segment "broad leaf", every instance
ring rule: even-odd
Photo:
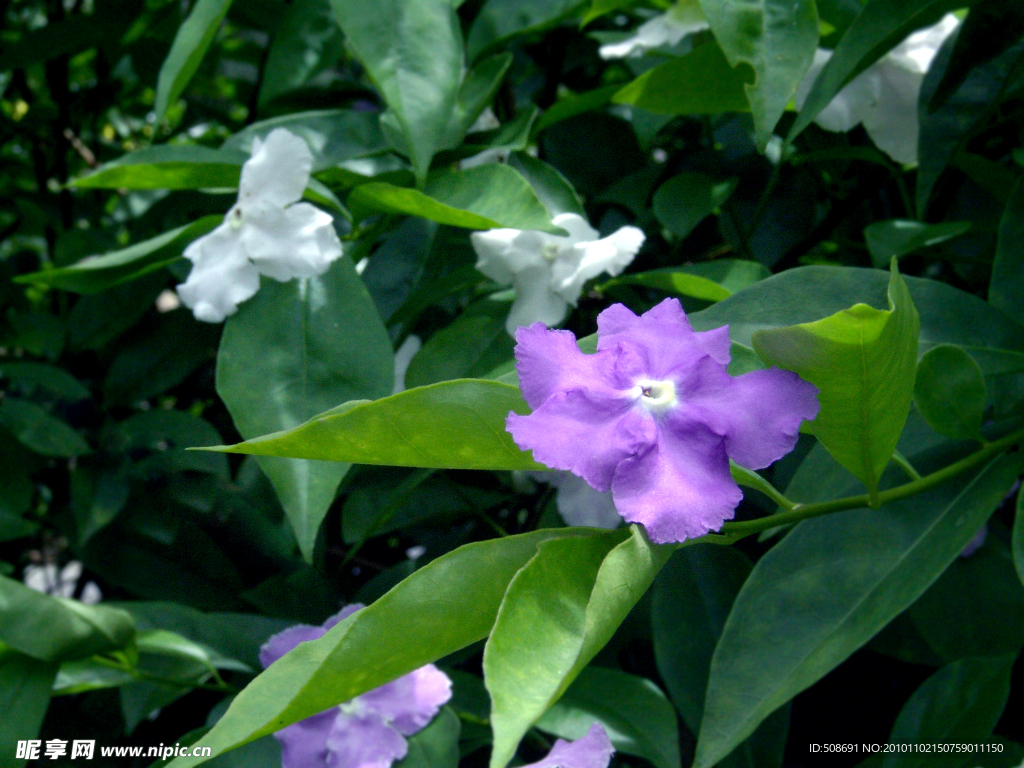
[[[193,145],[159,145],[136,151],[104,165],[89,175],[77,179],[70,185],[77,188],[178,189],[216,188],[237,188],[242,165],[249,157],[236,150],[217,150]]]
[[[1012,547],[1014,562],[1017,573],[1024,585],[1024,492],[1018,491],[1017,497],[1016,512],[1012,533]]]
[[[26,763],[25,759],[16,759],[18,742],[37,737],[51,698],[51,690],[58,666],[51,662],[40,661],[10,649],[4,648],[0,650],[0,707],[5,714],[0,720],[0,764],[7,768],[22,768]]]
[[[603,291],[618,285],[634,285],[661,290],[677,295],[688,296],[708,301],[720,301],[771,275],[760,262],[735,259],[720,259],[677,267],[670,267],[644,272],[619,276],[597,286],[596,290]]]
[[[653,197],[653,210],[659,222],[670,230],[679,238],[686,238],[700,222],[713,213],[728,200],[738,184],[738,178],[719,180],[706,174],[694,172],[684,172],[670,179],[658,188]]]
[[[1011,454],[997,459],[967,481],[960,477],[919,495],[873,510],[856,510],[803,521],[759,561],[737,597],[712,660],[709,684],[695,764],[698,768],[712,767],[746,738],[766,716],[833,669],[918,598],[960,552],[999,503],[1023,466],[1021,456]],[[788,638],[787,653],[765,655],[764,649],[779,636]]]
[[[819,389],[820,413],[807,427],[840,463],[865,483],[873,499],[877,497],[879,477],[889,462],[905,423],[913,395],[918,344],[919,318],[906,286],[895,267],[894,259],[889,291],[890,310],[884,312],[861,303],[818,322],[754,333],[751,341],[759,356],[768,363],[797,373]]]
[[[988,294],[989,302],[994,306],[1019,322],[1024,323],[1024,234],[1024,179],[1016,185],[1006,206],[999,226],[998,241]]]
[[[157,120],[163,118],[168,108],[177,100],[198,68],[201,61],[213,41],[220,25],[231,5],[231,0],[197,0],[188,17],[178,30],[171,48],[160,70],[157,86],[155,109]]]
[[[258,100],[261,105],[302,86],[319,73],[335,64],[344,55],[344,38],[332,12],[329,0],[297,0],[286,7],[278,28],[272,37],[263,67]],[[373,113],[362,113],[375,122],[377,115]]]
[[[0,425],[10,432],[22,445],[43,456],[72,457],[90,453],[92,449],[76,430],[41,407],[29,401],[14,397],[4,397],[0,403]]]
[[[457,768],[460,756],[459,744],[461,725],[458,717],[449,707],[444,707],[428,726],[408,739],[408,753],[404,759],[394,764],[398,768]]]
[[[936,431],[953,439],[980,439],[980,429],[983,421],[987,392],[982,369],[968,353],[961,348],[953,345],[938,345],[923,355],[918,365],[914,390],[914,402],[919,412]]]
[[[549,27],[572,15],[586,0],[487,0],[476,16],[468,36],[467,46],[471,58],[475,59],[482,53],[501,45],[516,36],[533,33]]]
[[[509,157],[508,165],[520,173],[527,181],[552,217],[561,213],[574,213],[585,216],[582,202],[573,187],[557,169],[541,160],[533,157],[528,152],[515,152]]]
[[[265,278],[258,294],[243,304],[225,325],[217,360],[217,389],[243,438],[252,438],[296,427],[316,415],[348,400],[381,398],[392,391],[394,363],[391,344],[374,305],[347,255],[340,257],[323,276],[282,283]],[[318,529],[349,466],[343,463],[261,457],[260,465],[270,479],[290,521],[304,556],[311,560]]]
[[[937,245],[966,233],[971,227],[971,222],[946,222],[939,224],[927,224],[913,220],[896,219],[873,223],[864,229],[866,243],[874,265],[878,268],[886,268],[893,257],[900,257],[926,247]]]
[[[708,19],[716,39],[733,68],[745,63],[753,68],[756,80],[745,87],[753,116],[757,144],[763,152],[775,126],[812,62],[818,42],[818,17],[814,0],[700,0],[700,5]]]

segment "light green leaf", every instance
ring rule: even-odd
[[[476,59],[483,53],[501,45],[517,36],[534,33],[553,26],[576,12],[587,0],[487,0],[478,13],[469,32],[467,43],[470,58]]]
[[[484,652],[485,683],[492,699],[491,725],[495,735],[490,768],[505,768],[525,733],[553,703],[557,701],[584,667],[608,641],[629,612],[646,591],[671,552],[671,548],[654,546],[636,525],[630,533],[620,530],[587,537],[551,541],[539,545],[537,554],[511,581]]]
[[[0,641],[20,652],[44,661],[56,661],[82,658],[123,648],[133,641],[135,632],[134,624],[129,614],[124,611],[102,605],[89,606],[78,601],[51,596],[35,591],[15,580],[0,575]]]
[[[1024,178],[1015,187],[1007,204],[999,225],[998,241],[988,294],[989,302],[994,306],[1019,322],[1024,323]]]
[[[373,4],[361,0],[332,0],[332,7],[349,45],[381,92],[401,132],[420,184],[425,181],[432,156],[445,146],[448,128],[461,86],[464,62],[462,35],[457,15],[450,0],[419,0],[413,3],[402,0],[382,0]]]
[[[581,21],[581,26],[585,26],[595,19],[600,17],[620,8],[624,8],[634,4],[637,0],[591,0],[589,8]]]
[[[223,221],[222,216],[205,216],[192,223],[123,249],[102,255],[89,257],[69,266],[18,276],[14,282],[44,285],[85,294],[97,293],[111,287],[143,276],[177,261],[188,244],[211,231]]]
[[[65,662],[61,664],[52,688],[52,696],[70,695],[90,691],[118,687],[135,682],[136,678],[131,673],[102,664],[91,658]]]
[[[686,55],[671,60],[646,72],[613,95],[612,102],[619,104],[630,104],[661,115],[714,114],[728,112],[747,112],[751,109],[746,92],[746,82],[741,71],[731,68],[722,50],[716,43],[707,42]]]
[[[759,356],[769,364],[793,371],[819,388],[820,415],[806,426],[840,463],[865,483],[872,498],[877,498],[879,477],[889,462],[905,423],[913,395],[920,323],[918,314],[905,284],[896,268],[894,258],[889,290],[890,309],[884,312],[861,303],[817,322],[753,333],[752,343]]]
[[[695,762],[696,768],[711,768],[743,741],[765,717],[832,670],[917,599],[962,550],[999,503],[1024,465],[1020,454],[999,457],[970,479],[958,478],[919,495],[873,510],[856,510],[802,521],[759,561],[737,597],[712,660],[708,691]],[[765,654],[763,649],[780,636],[788,638],[786,654]]]
[[[4,768],[24,768],[26,760],[16,758],[18,741],[36,738],[42,725],[50,700],[52,684],[58,668],[56,664],[35,659],[7,648],[0,648],[0,707],[5,715],[0,720],[0,765]]]
[[[659,187],[653,198],[653,211],[659,222],[670,230],[679,238],[686,238],[700,222],[713,213],[728,200],[740,181],[735,177],[723,180],[719,180],[706,174],[695,172],[683,172],[670,179]]]
[[[636,285],[665,291],[672,294],[692,297],[708,301],[720,301],[769,276],[770,272],[759,262],[735,259],[721,259],[677,267],[669,267],[641,273],[622,275],[596,286],[596,290],[604,291],[617,285]]]
[[[956,661],[938,670],[917,689],[900,711],[889,738],[890,744],[965,744],[982,742],[990,736],[1006,704],[1010,691],[1010,679],[1015,655],[986,658],[967,658]],[[927,753],[894,753],[884,756],[882,768],[922,768],[934,764],[935,756]]]
[[[484,59],[472,67],[466,74],[460,86],[458,95],[447,128],[442,148],[449,148],[458,146],[469,129],[487,106],[491,104],[513,60],[512,54],[506,53]],[[529,112],[525,111],[521,113],[532,123]],[[507,128],[510,124],[502,127]]]
[[[221,448],[223,452],[412,467],[482,469],[546,469],[517,448],[505,428],[505,420],[510,410],[523,415],[529,411],[517,387],[489,380],[461,379],[418,388],[375,401],[354,401],[319,415],[297,428]]]
[[[367,212],[399,213],[419,216],[444,224],[472,229],[487,229],[505,227],[528,230],[539,230],[565,235],[565,231],[553,225],[549,214],[527,181],[510,166],[499,164],[489,164],[438,176],[432,180],[423,192],[382,182],[372,182],[360,185],[349,195],[348,204],[357,220]]]
[[[197,0],[188,17],[179,28],[167,57],[161,67],[158,79],[155,106],[156,120],[163,118],[169,106],[177,100],[198,68],[202,59],[212,43],[221,23],[231,6],[231,0]]]
[[[746,94],[751,107],[758,147],[764,151],[769,138],[813,60],[819,37],[817,11],[813,0],[700,0],[700,5],[708,19],[716,39],[733,68],[745,62],[755,71],[755,82],[746,85]]]
[[[914,390],[914,402],[922,416],[937,432],[953,439],[979,439],[986,401],[987,392],[982,369],[968,353],[961,348],[953,345],[938,345],[923,355],[918,365]]]
[[[282,283],[265,278],[259,292],[227,320],[221,340],[217,365],[217,389],[243,438],[251,438],[296,427],[318,414],[348,400],[381,398],[392,391],[394,365],[392,346],[367,290],[347,256],[340,257],[323,276]],[[349,466],[343,463],[260,457],[260,466],[270,479],[285,510],[305,558],[311,561],[319,527]]]
[[[874,223],[865,228],[864,235],[872,261],[876,268],[886,268],[893,257],[900,257],[926,247],[933,246],[952,239],[966,233],[971,227],[971,222],[945,222],[937,224],[927,224],[914,220],[893,219]]]
[[[241,152],[188,145],[158,145],[133,152],[104,165],[89,175],[74,180],[70,185],[75,188],[178,189],[218,188],[237,188],[242,165],[249,157]]]
[[[408,752],[406,757],[395,764],[396,768],[457,768],[460,756],[459,745],[461,726],[458,716],[448,707],[444,707],[428,726],[408,739]]]
[[[41,407],[28,401],[13,397],[5,397],[0,403],[0,424],[16,437],[21,444],[35,452],[45,456],[66,457],[80,456],[92,452],[91,448],[81,435],[65,422],[52,415]]]
[[[536,728],[567,740],[583,738],[595,721],[602,724],[617,752],[637,756],[648,760],[657,768],[679,768],[680,762],[678,729],[675,711],[658,687],[648,679],[612,669],[590,666],[584,669],[560,699],[537,721]]]
[[[331,629],[322,639],[300,644],[266,670],[243,690],[204,741],[215,756],[348,700],[480,640],[490,632],[509,581],[535,554],[539,543],[550,538],[581,535],[581,529],[545,530],[465,545],[421,567],[384,596]],[[179,758],[169,764],[179,768],[198,764],[209,758]]]

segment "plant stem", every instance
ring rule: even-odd
[[[892,458],[893,462],[899,466],[913,481],[920,480],[922,477],[907,459],[898,451],[894,451]]]
[[[218,674],[214,676],[219,680],[219,684],[195,683],[171,678],[167,678],[149,673],[102,656],[97,656],[92,659],[98,664],[130,674],[136,679],[182,688],[195,689],[195,688],[225,693],[237,693],[241,690],[224,682]]]

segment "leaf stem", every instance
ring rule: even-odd
[[[915,469],[906,457],[901,454],[898,450],[894,450],[892,458],[893,462],[896,464],[914,481],[922,479],[922,477],[919,472]]]
[[[196,688],[206,690],[225,693],[238,693],[241,689],[226,683],[215,672],[215,677],[219,680],[219,684],[212,684],[193,682],[164,677],[146,672],[109,658],[101,656],[96,656],[92,658],[98,664],[130,674],[136,679],[175,687],[192,689]]]

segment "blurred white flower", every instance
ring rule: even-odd
[[[58,572],[57,566],[53,564],[37,565],[29,565],[24,569],[23,578],[24,584],[31,589],[46,594],[67,598],[72,598],[82,574],[82,563],[78,561],[70,561],[65,567]],[[102,593],[95,583],[90,581],[85,584],[82,590],[80,601],[86,604],[95,604],[101,601]]]
[[[553,223],[569,232],[569,236],[559,236],[533,230],[497,229],[472,233],[471,240],[478,258],[476,269],[501,285],[512,285],[517,293],[505,328],[514,336],[517,327],[540,321],[549,326],[557,325],[568,315],[569,305],[575,306],[586,281],[604,272],[615,277],[631,263],[646,238],[641,230],[632,226],[623,227],[608,237],[599,240],[599,234],[580,214],[564,213],[554,217]]]
[[[494,163],[503,163],[507,161],[511,153],[511,149],[504,147],[497,147],[484,150],[472,156],[462,159],[459,163],[459,168],[463,170],[482,165]],[[493,130],[499,128],[501,124],[491,108],[487,107],[479,116],[466,133],[472,133]]]
[[[157,297],[155,301],[156,310],[160,313],[165,313],[175,310],[181,306],[181,301],[177,293],[168,289],[164,289]]]
[[[947,13],[937,24],[917,31],[846,85],[816,117],[815,122],[824,129],[835,132],[846,132],[861,123],[875,144],[898,163],[916,163],[919,130],[918,101],[923,80],[933,59],[946,38],[954,32],[959,22],[956,16]],[[818,48],[812,65],[797,90],[795,97],[796,107],[802,108],[813,83],[832,55],[831,51]]]
[[[467,133],[472,133],[492,130],[500,127],[500,123],[492,108],[488,105],[480,114],[471,126],[467,129]]]
[[[412,334],[407,336],[394,355],[394,382],[392,394],[396,394],[405,390],[405,377],[412,359],[422,347],[422,342],[419,336]]]
[[[309,181],[312,165],[312,155],[306,142],[283,128],[276,128],[263,140],[253,139],[252,155],[242,168],[237,202],[214,231],[190,244],[183,255],[194,263],[187,281],[177,287],[178,294],[197,319],[208,322],[220,322],[236,311],[238,304],[252,297],[259,289],[261,273],[282,282],[295,278],[305,278],[323,274],[342,253],[341,243],[333,227],[331,216],[308,203],[298,203]]]
[[[709,28],[709,24],[697,0],[680,0],[666,12],[654,17],[637,28],[630,37],[615,43],[602,45],[599,50],[599,54],[602,59],[610,60],[642,55],[645,51],[661,47],[670,47],[677,44],[685,37]]]
[[[611,492],[601,492],[594,489],[586,481],[570,472],[564,471],[551,471],[549,472],[530,472],[529,475],[536,480],[547,483],[557,488],[556,503],[559,512],[567,525],[613,529],[619,527],[623,519],[615,508]]]

